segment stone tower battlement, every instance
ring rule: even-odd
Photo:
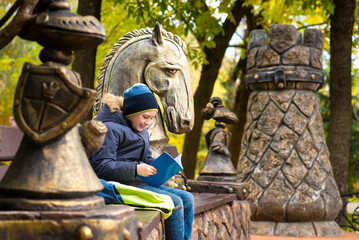
[[[304,37],[291,25],[281,25],[278,24],[270,26],[268,33],[264,30],[255,30],[250,33],[249,42],[247,50],[248,54],[247,65],[248,73],[246,77],[246,82],[247,86],[250,90],[261,89],[270,89],[274,90],[283,89],[299,89],[316,91],[321,88],[324,81],[324,76],[322,72],[322,64],[323,34],[320,30],[308,28],[304,31]]]

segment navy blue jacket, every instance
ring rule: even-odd
[[[124,118],[122,114],[118,112],[111,113],[109,108],[106,104],[98,114],[95,119],[103,122],[108,129],[102,148],[97,152],[92,152],[90,158],[90,163],[98,177],[105,180],[118,182],[131,185],[142,185],[146,183],[136,178],[137,170],[137,164],[144,163],[149,164],[154,161],[151,155],[148,131],[145,129],[140,132],[132,129],[130,122]]]

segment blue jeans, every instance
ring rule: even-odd
[[[165,186],[158,187],[158,188],[146,185],[147,186],[141,186],[142,189],[146,189],[157,193],[169,195],[172,199],[176,210],[169,218],[165,220],[165,230],[166,240],[190,240],[192,231],[192,225],[194,217],[194,198],[192,194],[188,192],[182,190],[169,187]]]

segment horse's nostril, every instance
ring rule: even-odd
[[[189,127],[188,126],[190,125],[190,121],[188,120],[183,120],[182,122],[183,126]]]

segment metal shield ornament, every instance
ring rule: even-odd
[[[14,102],[14,116],[20,129],[35,142],[39,144],[44,144],[64,134],[80,121],[83,116],[87,114],[92,105],[95,95],[95,91],[81,87],[81,82],[77,75],[72,71],[68,69],[64,65],[51,62],[40,66],[25,63],[16,90]]]

